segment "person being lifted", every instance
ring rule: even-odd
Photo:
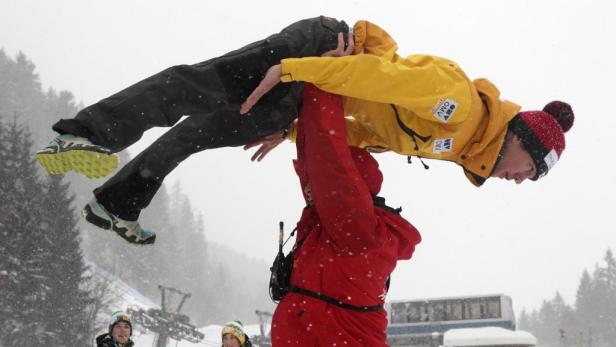
[[[303,81],[313,83],[324,90],[344,96],[344,110],[348,118],[348,143],[374,152],[390,150],[403,155],[446,160],[460,164],[472,183],[478,186],[491,176],[522,182],[528,178],[535,180],[548,172],[560,157],[565,146],[564,133],[573,123],[573,112],[565,102],[552,102],[543,111],[521,112],[519,105],[501,100],[498,89],[486,79],[470,81],[459,66],[450,60],[430,55],[413,55],[403,58],[397,55],[397,44],[383,29],[367,21],[357,21],[350,36],[346,23],[327,17],[319,17],[300,21],[267,38],[220,57],[192,65],[174,66],[80,111],[74,119],[62,119],[52,127],[60,135],[37,154],[37,159],[48,172],[56,174],[75,171],[91,178],[104,177],[117,168],[117,153],[137,141],[147,129],[157,126],[173,126],[184,114],[189,116],[154,142],[94,192],[94,199],[85,206],[82,214],[87,222],[115,233],[134,244],[152,244],[156,233],[141,227],[138,221],[140,211],[148,206],[166,176],[183,160],[202,150],[230,146],[260,146],[252,158],[259,160],[283,140],[300,107]],[[289,135],[295,136],[292,124]]]

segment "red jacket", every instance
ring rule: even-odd
[[[378,165],[369,153],[364,150],[347,146],[344,117],[341,98],[321,91],[307,83],[298,128],[296,170],[303,188],[310,185],[312,206],[305,208],[298,224],[298,233],[291,285],[319,293],[355,306],[372,306],[384,303],[386,291],[386,280],[394,269],[398,260],[409,259],[420,240],[419,232],[400,215],[374,205],[372,197],[379,192],[382,180]],[[289,293],[283,298],[274,315],[272,337],[273,345],[285,345],[296,336],[300,345],[311,346],[334,343],[337,339],[346,346],[374,346],[385,345],[386,314],[383,310],[375,312],[356,312],[296,293]]]

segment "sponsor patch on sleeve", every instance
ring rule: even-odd
[[[453,138],[438,138],[434,140],[432,152],[437,154],[442,153],[449,152],[452,150],[453,144]]]
[[[433,108],[433,116],[441,121],[446,124],[458,108],[458,103],[451,99],[440,99],[437,103]]]

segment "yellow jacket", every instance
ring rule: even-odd
[[[496,87],[486,79],[479,79],[471,82],[457,64],[447,59],[428,55],[411,55],[403,59],[396,54],[397,46],[394,40],[379,27],[366,21],[360,21],[354,27],[356,44],[355,55],[340,57],[314,57],[285,59],[281,61],[282,73],[281,82],[301,81],[311,83],[323,90],[343,96],[344,109],[347,116],[348,144],[376,151],[390,150],[403,155],[453,161],[461,165],[470,181],[478,187],[489,177],[497,161],[507,130],[508,123],[521,108],[513,103],[499,99],[500,93]],[[295,132],[293,127],[291,131],[292,138]]]

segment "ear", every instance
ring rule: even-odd
[[[509,131],[509,132],[506,139],[506,147],[504,148],[509,148],[514,149],[512,148],[526,150],[522,141],[522,140],[516,133]]]
[[[513,138],[512,141],[515,141],[521,143],[522,141],[521,139],[517,134],[513,134]]]
[[[505,140],[506,144],[510,144],[521,141],[520,140],[520,138],[512,131],[510,129],[507,133]]]

